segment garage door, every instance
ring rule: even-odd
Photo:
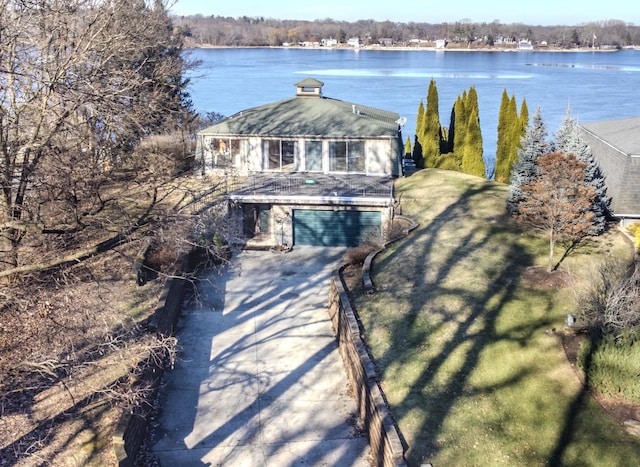
[[[330,246],[343,246],[352,247],[357,245],[360,241],[364,232],[372,228],[380,229],[381,221],[381,213],[373,211],[344,211],[322,210],[293,210],[294,245]]]

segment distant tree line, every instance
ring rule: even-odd
[[[521,38],[530,40],[535,43],[544,41],[550,46],[564,48],[587,46],[603,46],[622,47],[640,44],[640,26],[615,19],[591,22],[573,26],[562,25],[550,26],[539,26],[520,23],[503,24],[498,19],[491,22],[476,22],[466,19],[450,23],[411,22],[407,23],[387,21],[361,20],[354,22],[340,21],[329,18],[312,21],[274,19],[261,17],[227,17],[212,15],[173,16],[173,21],[178,30],[184,37],[187,46],[279,46],[284,43],[319,42],[323,39],[332,38],[343,44],[350,37],[359,37],[363,45],[380,44],[381,39],[391,39],[393,44],[406,45],[412,40],[433,41],[444,38],[450,42],[493,47],[499,37],[515,41]]]

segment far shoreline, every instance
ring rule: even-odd
[[[524,49],[501,47],[452,47],[438,48],[431,46],[409,47],[411,46],[376,46],[352,47],[347,46],[341,47],[311,46],[226,46],[203,44],[185,47],[188,49],[285,49],[308,50],[350,50],[355,52],[378,51],[387,51],[391,52],[398,51],[435,52],[462,52],[521,53],[536,52],[559,53],[563,52],[576,53],[606,53],[617,52],[625,50],[640,50],[639,46],[631,46],[620,48],[594,48],[588,47],[567,49],[548,47],[541,47],[530,49]]]

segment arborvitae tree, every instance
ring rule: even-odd
[[[422,135],[424,131],[424,127],[425,109],[423,101],[420,101],[417,112],[416,125],[416,131],[415,135],[420,142]]]
[[[455,120],[454,125],[455,128],[453,138],[453,145],[452,152],[454,153],[458,166],[462,167],[462,160],[464,152],[464,146],[465,136],[468,119],[465,102],[466,96],[466,90],[462,98],[459,95],[454,105]]]
[[[521,125],[523,129],[523,134],[522,132],[523,136],[529,123],[529,112],[527,103],[525,98],[523,98],[521,105],[519,117]]]
[[[521,134],[520,135],[519,121],[517,109],[517,104],[515,96],[513,94],[509,101],[507,109],[508,128],[506,130],[507,134],[506,135],[507,153],[503,168],[504,173],[502,179],[505,183],[509,178],[512,163],[517,159],[517,147],[519,146]]]
[[[411,155],[411,140],[410,136],[407,136],[407,139],[405,145],[404,153],[405,157],[407,157]]]
[[[418,168],[424,168],[424,162],[422,152],[422,146],[420,142],[417,133],[414,139],[414,144],[412,154],[412,158]]]
[[[518,151],[518,160],[513,164],[513,168],[510,175],[510,184],[507,202],[507,207],[510,213],[514,215],[518,213],[520,203],[524,201],[525,197],[521,187],[532,182],[536,176],[536,162],[539,157],[550,152],[550,144],[547,140],[547,131],[546,126],[543,120],[540,108],[536,108],[534,115],[532,124],[527,126],[524,136],[521,141],[521,147]]]
[[[508,98],[506,90],[503,90],[501,105],[499,113],[498,136],[496,151],[496,163],[494,175],[495,180],[501,182],[505,182],[509,179],[513,164],[517,161],[521,140],[525,133],[528,123],[528,109],[524,98],[521,107],[520,116],[518,114],[515,96]]]
[[[507,181],[507,163],[509,152],[509,138],[511,137],[509,117],[509,103],[510,101],[506,89],[504,89],[502,95],[500,108],[498,118],[496,155],[496,162],[494,176],[496,181],[503,182]]]
[[[418,107],[417,113],[416,124],[416,131],[414,139],[414,143],[413,147],[412,158],[416,164],[417,167],[424,168],[422,150],[421,139],[424,129],[425,108],[422,100]]]
[[[585,175],[585,180],[587,184],[593,187],[595,191],[595,195],[591,209],[593,216],[592,226],[589,232],[592,235],[599,235],[606,230],[607,213],[610,203],[610,199],[607,194],[605,179],[596,162],[589,147],[584,140],[576,121],[573,118],[569,107],[555,136],[554,150],[562,153],[575,155],[578,159],[586,164]]]
[[[464,150],[462,162],[462,169],[464,173],[481,177],[486,177],[486,169],[483,157],[483,147],[480,127],[480,123],[476,108],[472,108],[467,126],[465,137]]]
[[[473,86],[471,86],[468,91],[466,95],[465,106],[467,114],[469,120],[473,111],[475,110],[476,117],[479,121],[479,109],[477,92]]]
[[[455,102],[451,109],[450,120],[447,138],[447,148],[445,152],[452,153],[454,150],[454,143],[455,135],[456,127],[455,129],[456,121],[456,115]]]
[[[523,99],[521,106],[521,111],[519,116],[517,114],[515,98],[512,98],[509,105],[510,112],[515,118],[512,129],[509,152],[505,168],[506,176],[505,181],[508,180],[513,169],[513,165],[518,161],[519,156],[519,152],[522,148],[521,141],[525,135],[528,124],[528,109],[526,105],[526,101]]]
[[[439,117],[439,111],[438,94],[435,80],[431,79],[427,97],[427,103],[424,115],[424,125],[420,140],[422,146],[424,167],[433,167],[440,153],[441,127]]]

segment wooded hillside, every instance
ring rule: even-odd
[[[470,20],[463,20],[453,23],[440,23],[418,22],[402,23],[387,21],[362,20],[355,22],[338,21],[329,18],[312,21],[269,19],[262,17],[230,17],[194,15],[173,17],[173,22],[184,35],[188,46],[281,46],[284,42],[296,45],[305,42],[319,42],[330,37],[343,44],[351,37],[358,37],[363,46],[424,44],[438,39],[445,39],[452,43],[463,43],[495,47],[501,37],[514,47],[519,39],[531,40],[534,44],[545,42],[550,46],[564,48],[591,46],[623,47],[640,44],[640,27],[623,21],[614,19],[575,25],[539,26],[522,23],[504,24],[498,21],[477,23]]]

